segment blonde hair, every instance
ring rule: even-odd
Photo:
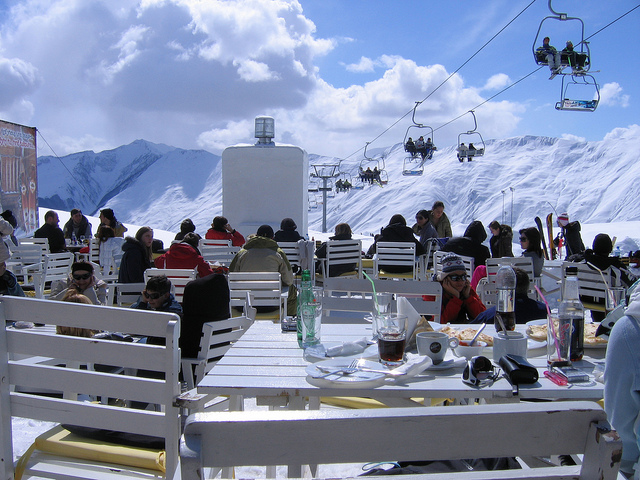
[[[56,326],[56,333],[64,335],[84,337],[91,337],[101,331],[76,327],[60,326]],[[89,298],[74,289],[69,289],[61,301],[76,303],[80,303],[92,305],[93,304]]]

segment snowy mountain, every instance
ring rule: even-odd
[[[358,184],[358,167],[378,166],[389,181],[383,185],[369,185],[343,193],[332,192],[327,200],[327,225],[330,230],[339,222],[348,222],[355,233],[377,233],[393,214],[402,213],[411,224],[418,209],[429,209],[435,200],[443,200],[455,234],[462,234],[467,224],[476,218],[486,224],[495,219],[519,228],[533,225],[533,218],[552,212],[565,212],[583,224],[638,221],[640,217],[637,200],[640,196],[640,168],[637,151],[640,140],[640,126],[634,125],[627,128],[617,128],[599,142],[583,142],[571,139],[528,136],[486,141],[486,154],[470,163],[458,163],[454,146],[440,145],[433,158],[425,163],[423,176],[402,176],[403,164],[406,155],[401,143],[385,148],[367,150],[370,160],[357,156],[341,161],[341,178]],[[105,207],[113,208],[120,221],[147,225],[176,232],[182,219],[191,217],[201,233],[208,228],[213,217],[222,213],[221,157],[203,151],[185,150],[138,140],[131,144],[100,153],[83,152],[59,158],[48,156],[39,158],[39,206],[67,210],[77,206],[89,214]],[[319,205],[310,210],[310,229],[320,231],[322,222],[322,194],[310,192],[311,205]],[[337,163],[337,159],[309,155],[310,164]]]

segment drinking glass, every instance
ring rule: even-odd
[[[396,314],[389,314],[387,315],[379,315],[373,318],[376,325],[378,340],[378,350],[381,363],[388,366],[398,366],[403,364],[408,320],[406,315]]]

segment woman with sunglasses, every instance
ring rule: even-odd
[[[529,257],[533,259],[534,275],[536,277],[540,277],[544,263],[544,258],[541,246],[541,237],[539,231],[535,226],[519,230],[520,238],[520,244],[523,251],[523,257]]]
[[[72,265],[70,274],[66,282],[58,280],[53,282],[52,286],[50,299],[53,300],[63,301],[68,292],[74,291],[85,296],[95,305],[106,305],[107,301],[107,286],[105,282],[97,279],[94,275],[94,269],[92,264],[87,262],[75,262]]]
[[[413,225],[412,230],[419,238],[420,243],[426,248],[427,240],[434,238],[438,238],[438,233],[433,225],[429,220],[429,212],[423,209],[419,211],[416,215],[416,223]]]
[[[484,312],[486,308],[475,291],[471,286],[463,261],[458,255],[451,254],[444,257],[442,261],[442,269],[438,274],[438,280],[441,284],[443,293],[441,315],[440,321],[442,324],[451,323],[469,323],[477,317],[480,313]]]

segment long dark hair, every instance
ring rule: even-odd
[[[543,253],[541,246],[541,238],[539,230],[535,227],[529,227],[520,230],[519,233],[527,238],[529,242],[529,247],[525,250],[528,252],[533,252],[542,257]]]

